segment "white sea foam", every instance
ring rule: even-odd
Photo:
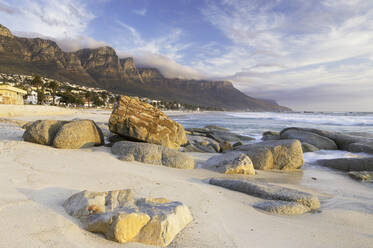
[[[280,121],[288,123],[290,122],[295,123],[301,123],[320,124],[325,125],[348,126],[373,126],[373,114],[353,113],[286,113],[254,112],[246,112],[244,113],[228,113],[229,116],[246,119],[252,119],[274,121]]]
[[[215,125],[227,128],[234,132],[239,134],[253,137],[258,140],[262,137],[262,133],[269,130],[274,131],[280,131],[285,128],[290,127],[317,128],[316,129],[344,132],[360,132],[373,133],[373,113],[281,113],[259,112],[209,112],[197,114],[194,113],[180,116],[171,116],[171,118],[183,124],[186,128],[197,127],[203,127],[207,125]]]

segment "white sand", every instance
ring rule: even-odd
[[[0,117],[6,117],[33,116],[37,116],[46,115],[44,116],[53,115],[53,116],[57,115],[72,114],[77,112],[71,109],[53,106],[33,105],[8,105],[0,104]]]
[[[85,189],[99,191],[132,188],[137,196],[162,197],[181,201],[190,207],[195,219],[185,230],[180,233],[170,247],[265,247],[313,247],[373,247],[373,191],[371,187],[354,181],[343,175],[327,169],[307,168],[303,172],[289,173],[279,173],[261,172],[255,177],[261,180],[285,184],[297,188],[306,188],[320,193],[321,203],[321,213],[309,214],[291,217],[271,215],[254,209],[251,205],[260,199],[204,183],[205,179],[219,174],[202,169],[184,170],[118,161],[108,148],[102,147],[80,150],[61,150],[22,141],[23,130],[9,123],[0,123],[0,248],[69,247],[105,248],[110,247],[146,247],[135,243],[124,245],[109,241],[101,236],[88,232],[81,228],[79,221],[65,213],[62,204],[72,194]],[[98,121],[106,120],[109,116],[106,112],[94,113],[89,112],[85,114],[79,113],[72,118],[89,116]],[[192,154],[202,159],[207,159],[207,155]],[[310,178],[318,177],[316,181]]]

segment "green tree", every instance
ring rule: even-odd
[[[44,85],[43,84],[41,77],[42,76],[36,75],[31,82],[31,84],[39,89],[40,88]]]
[[[92,100],[94,105],[96,106],[100,106],[104,105],[104,101],[96,94],[94,93],[92,98],[93,98]]]
[[[32,85],[36,87],[37,87],[38,99],[38,104],[42,104],[44,102],[45,98],[44,85],[42,80],[40,76],[38,75],[36,75],[31,82]]]
[[[94,96],[94,93],[90,91],[87,91],[85,94],[85,98],[89,100],[90,101],[92,101]]]
[[[109,94],[108,93],[104,91],[104,92],[101,93],[101,97],[104,102],[104,104],[108,101],[109,97]]]
[[[43,85],[37,92],[38,96],[38,104],[41,104],[39,105],[43,104],[44,100],[45,102],[45,90]]]
[[[48,85],[48,88],[50,88],[52,92],[53,101],[53,105],[55,105],[55,97],[59,86],[55,81],[51,81]]]

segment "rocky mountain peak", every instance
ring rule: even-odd
[[[126,58],[120,59],[120,63],[124,72],[129,73],[137,72],[136,71],[136,66],[132,57],[130,57]]]
[[[114,49],[110,47],[106,46],[105,47],[101,47],[94,49],[82,49],[75,52],[76,56],[78,56],[81,61],[82,66],[87,69],[101,67],[111,68],[111,70],[119,70],[119,59]]]
[[[158,69],[154,68],[139,68],[139,73],[144,81],[155,79],[160,79],[164,78],[163,76]]]
[[[12,38],[14,37],[10,31],[9,29],[4,26],[0,24],[0,36],[3,36],[7,37]]]
[[[27,74],[37,74],[58,80],[65,81],[107,89],[116,93],[139,96],[144,96],[154,99],[160,99],[170,101],[178,101],[184,103],[231,110],[276,111],[285,111],[289,109],[267,101],[262,101],[248,96],[238,90],[228,81],[192,80],[164,77],[157,68],[137,68],[132,57],[120,59],[113,48],[106,46],[93,49],[82,49],[75,52],[63,52],[55,42],[49,40],[36,38],[25,38],[13,36],[7,27],[0,25],[0,72]]]

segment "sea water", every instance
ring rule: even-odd
[[[258,112],[207,112],[203,113],[197,113],[174,115],[169,116],[184,125],[187,128],[203,127],[207,125],[215,125],[227,128],[236,133],[253,137],[257,140],[252,142],[261,142],[262,132],[269,131],[280,131],[285,128],[290,127],[312,128],[345,133],[361,132],[373,134],[373,113],[280,113]],[[351,179],[346,173],[324,167],[317,164],[317,160],[323,159],[365,157],[373,155],[361,153],[352,153],[338,150],[334,151],[326,150],[321,150],[316,152],[304,153],[305,164],[302,168],[299,184],[308,188],[314,189],[318,192],[327,194],[331,197],[322,198],[322,210],[340,208],[353,211],[366,212],[373,214],[373,183],[362,183]]]
[[[262,136],[262,133],[266,131],[280,131],[285,128],[292,127],[313,128],[332,131],[347,132],[364,132],[373,133],[373,113],[286,113],[256,112],[207,112],[205,113],[194,113],[183,115],[175,115],[171,117],[182,124],[187,128],[196,127],[202,127],[206,125],[215,125],[227,128],[236,133],[253,137],[259,140]]]
[[[203,127],[207,125],[215,125],[229,129],[235,133],[252,137],[256,139],[254,142],[260,142],[263,132],[268,131],[280,131],[285,128],[290,127],[312,128],[330,131],[335,131],[345,133],[363,132],[373,134],[373,113],[344,112],[324,113],[317,112],[311,113],[283,113],[261,112],[202,112],[200,113],[192,113],[188,114],[172,115],[171,118],[179,122],[186,128],[190,128]],[[314,164],[319,159],[328,159],[346,157],[369,156],[368,154],[355,154],[343,151],[324,151],[305,154],[305,161],[310,164]]]

